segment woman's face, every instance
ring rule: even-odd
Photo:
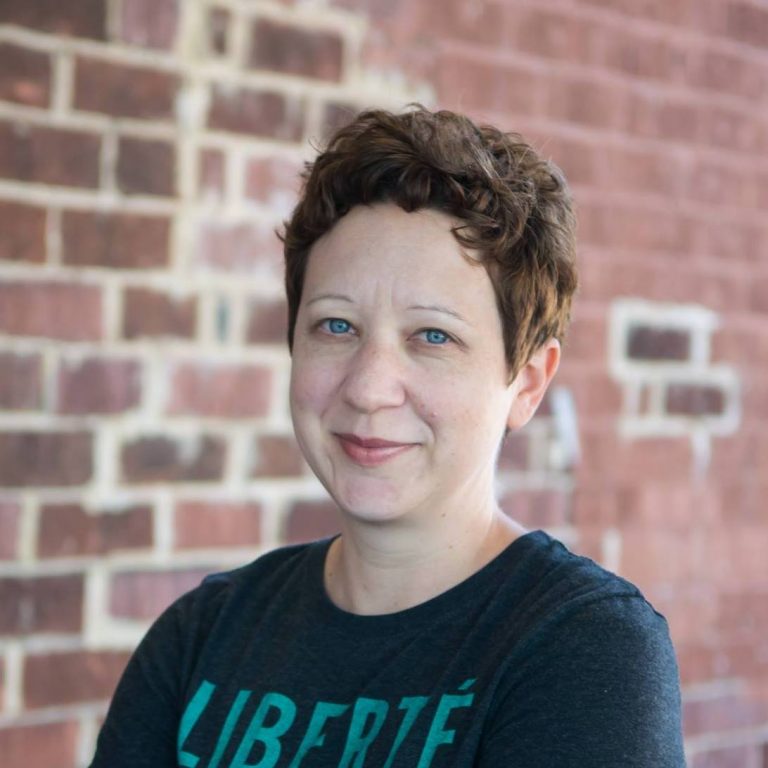
[[[310,253],[296,325],[290,391],[291,412],[298,441],[310,466],[344,513],[368,522],[441,515],[460,506],[493,503],[493,479],[496,454],[515,395],[515,384],[509,385],[501,325],[490,280],[483,266],[467,262],[450,230],[452,219],[434,209],[407,213],[392,203],[355,207],[315,244]]]

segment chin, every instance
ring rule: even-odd
[[[353,483],[342,489],[329,489],[334,500],[341,511],[344,517],[371,523],[384,522],[395,520],[403,516],[405,507],[401,494],[387,483],[370,481],[363,483]]]

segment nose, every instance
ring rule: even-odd
[[[371,413],[379,409],[396,407],[404,404],[406,393],[403,376],[404,368],[396,350],[390,345],[374,339],[368,339],[359,346],[350,362],[343,386],[343,395],[345,402],[358,411],[365,413]]]

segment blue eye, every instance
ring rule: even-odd
[[[428,343],[434,345],[440,345],[444,344],[450,340],[450,337],[443,331],[436,329],[427,329],[421,332],[425,334],[425,337]]]
[[[351,329],[350,323],[342,319],[336,318],[330,318],[323,323],[327,328],[330,333],[337,335],[346,333]]]

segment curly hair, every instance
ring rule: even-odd
[[[450,230],[461,246],[474,249],[492,281],[502,322],[505,350],[511,380],[539,347],[551,337],[564,341],[577,280],[575,265],[575,222],[570,193],[561,170],[540,156],[519,134],[503,132],[489,125],[477,125],[467,117],[445,110],[433,112],[416,103],[400,115],[383,110],[365,110],[336,132],[314,162],[305,163],[301,195],[282,236],[286,266],[285,281],[288,305],[288,342],[291,349],[307,263],[313,244],[354,206],[391,201],[409,213],[424,208],[440,210],[462,222]]]

